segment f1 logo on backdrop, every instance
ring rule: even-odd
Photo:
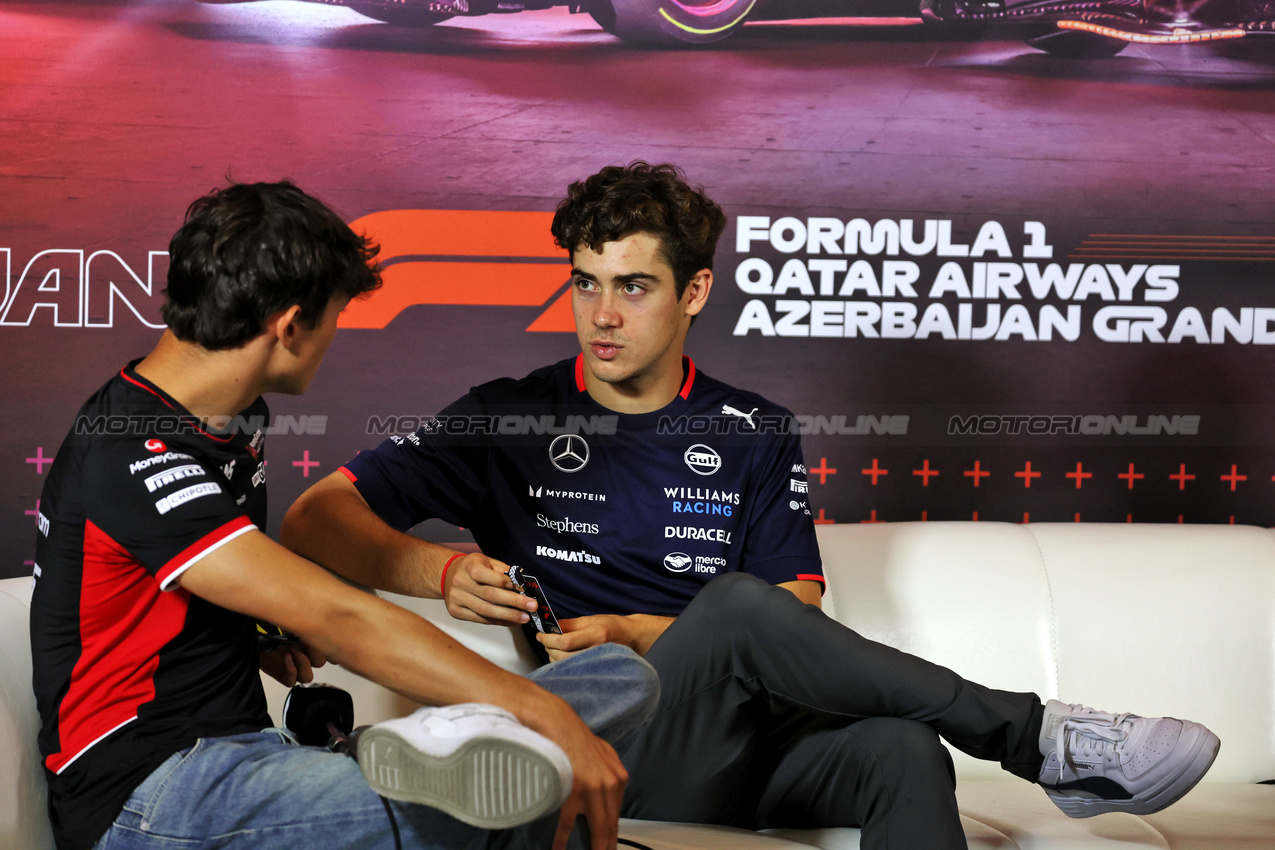
[[[380,245],[384,285],[367,299],[352,302],[339,319],[339,327],[382,329],[410,306],[436,304],[451,305],[541,307],[527,332],[574,332],[565,253],[554,244],[549,228],[553,213],[506,211],[394,210],[373,213],[351,222],[352,229],[367,234]],[[163,328],[159,315],[167,264],[167,252],[150,250],[145,269],[135,270],[116,252],[57,249],[37,252],[24,266],[16,264],[10,248],[0,248],[0,326],[111,327],[130,323],[126,316],[144,327]]]
[[[554,244],[549,229],[553,213],[502,211],[395,210],[373,213],[350,223],[354,230],[365,233],[381,246],[380,260],[383,270],[383,286],[366,299],[351,302],[338,321],[340,328],[383,328],[408,307],[424,304],[526,306],[544,308],[526,330],[536,332],[575,332],[564,252]]]

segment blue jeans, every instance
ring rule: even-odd
[[[384,801],[365,784],[355,760],[322,748],[299,746],[287,731],[268,728],[262,732],[199,740],[194,747],[174,754],[135,789],[117,819],[96,845],[96,850],[192,850],[196,848],[241,848],[245,850],[393,850],[395,844]],[[658,680],[652,668],[627,648],[606,644],[535,671],[528,678],[567,701],[594,732],[614,746],[622,746],[651,717],[658,694]],[[488,831],[469,826],[433,808],[389,800],[405,848],[524,848],[536,850],[550,846],[557,821],[557,814],[512,830]]]

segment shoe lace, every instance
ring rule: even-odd
[[[1056,753],[1059,763],[1066,763],[1066,753],[1088,757],[1097,754],[1105,758],[1116,753],[1129,736],[1129,732],[1124,726],[1124,721],[1131,716],[1127,713],[1119,715],[1085,709],[1083,714],[1072,714],[1063,719],[1056,737]]]

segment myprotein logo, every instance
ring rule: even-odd
[[[570,308],[569,267],[564,251],[555,245],[549,230],[553,214],[546,212],[430,210],[393,210],[373,213],[350,223],[354,231],[365,233],[381,246],[382,287],[366,299],[354,300],[339,317],[339,327],[382,329],[411,306],[426,305],[510,306],[540,309],[526,330],[534,332],[574,332],[574,319]]]
[[[528,485],[529,496],[536,499],[560,499],[578,501],[592,501],[605,502],[607,498],[606,494],[587,491],[554,489],[541,486]]]

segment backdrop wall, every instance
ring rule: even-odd
[[[301,489],[388,434],[409,429],[475,384],[570,356],[577,350],[565,304],[567,264],[546,233],[550,212],[567,183],[608,164],[639,158],[678,163],[728,210],[711,304],[688,344],[700,370],[766,395],[796,413],[811,474],[809,493],[792,495],[821,521],[948,520],[1271,523],[1275,501],[1274,298],[1270,295],[1273,143],[1270,57],[1245,44],[1131,49],[1111,60],[1073,62],[1033,53],[1019,42],[940,40],[912,25],[754,24],[717,50],[657,52],[627,47],[565,9],[461,21],[416,32],[368,22],[348,10],[285,1],[210,7],[187,2],[63,1],[0,6],[0,181],[0,577],[30,573],[38,495],[51,459],[85,397],[157,339],[167,244],[188,202],[232,176],[240,180],[292,178],[384,243],[385,290],[351,309],[309,395],[276,399],[267,447],[274,527]],[[429,528],[443,540],[463,539],[462,530]]]

